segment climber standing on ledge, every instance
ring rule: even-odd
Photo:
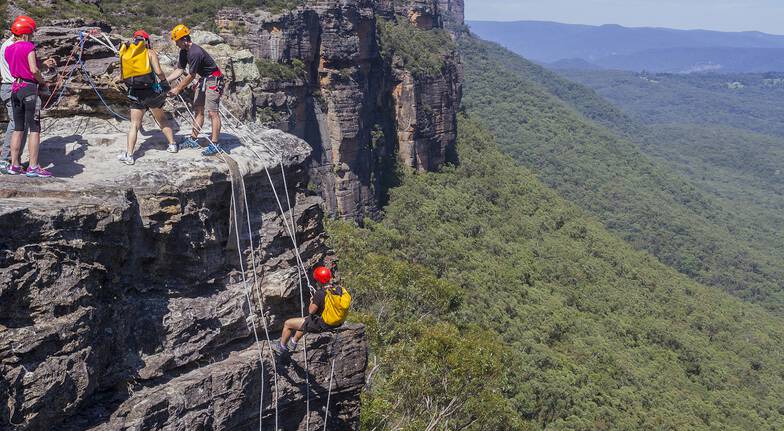
[[[0,45],[0,74],[2,78],[2,84],[0,87],[0,98],[7,109],[8,124],[2,147],[2,152],[0,158],[0,170],[4,170],[11,164],[11,142],[14,130],[14,122],[12,102],[12,87],[14,82],[14,78],[11,74],[9,65],[5,58],[5,52],[7,48],[17,41],[15,36],[13,35]],[[16,18],[14,22],[19,22],[28,23],[35,30],[37,25],[32,18],[23,15]],[[26,130],[22,137],[22,142],[20,151],[23,151],[26,140]]]
[[[41,167],[38,158],[39,154],[41,125],[40,120],[41,101],[39,95],[39,86],[45,85],[46,81],[41,73],[35,45],[31,40],[36,29],[32,22],[16,20],[12,25],[11,29],[16,41],[4,50],[4,57],[9,66],[10,72],[14,80],[12,87],[12,105],[14,121],[14,130],[11,143],[11,163],[6,170],[6,174],[15,175],[24,174],[28,177],[52,177],[51,173]],[[21,165],[22,141],[26,130],[29,130],[29,167],[26,171]]]
[[[220,131],[222,126],[219,109],[224,86],[224,78],[214,59],[200,46],[192,42],[189,29],[184,24],[179,24],[171,31],[171,37],[180,51],[177,69],[167,77],[168,82],[173,82],[184,74],[188,76],[167,94],[171,97],[175,97],[196,80],[195,93],[193,104],[195,115],[195,120],[191,136],[182,141],[179,145],[197,149],[199,145],[197,140],[205,119],[205,109],[211,120],[212,132],[210,145],[201,153],[207,157],[220,152],[219,143]]]
[[[292,318],[285,321],[283,330],[280,340],[276,343],[272,343],[272,349],[279,353],[286,354],[296,349],[298,343],[305,333],[320,333],[333,330],[341,326],[347,317],[351,301],[351,296],[345,288],[331,283],[332,273],[328,268],[321,266],[314,270],[313,277],[320,285],[311,297],[311,301],[308,308],[309,316],[302,318]],[[296,334],[292,337],[294,330]]]
[[[170,88],[166,77],[161,68],[158,54],[152,47],[148,33],[143,30],[139,30],[134,33],[132,43],[122,45],[119,51],[121,62],[121,74],[124,81],[129,88],[128,95],[132,102],[130,112],[130,127],[128,135],[126,151],[118,156],[118,160],[128,165],[133,165],[135,161],[133,156],[138,136],[146,110],[150,111],[168,142],[167,152],[176,153],[178,149],[174,139],[173,131],[169,124],[163,109],[165,102],[166,93]]]

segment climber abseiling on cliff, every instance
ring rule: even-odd
[[[11,30],[14,40],[3,50],[3,58],[13,79],[11,87],[11,109],[9,113],[13,118],[14,127],[10,145],[11,155],[11,161],[5,172],[10,175],[17,175],[24,174],[29,177],[52,177],[51,173],[41,167],[38,158],[41,139],[40,113],[41,109],[40,87],[45,87],[47,81],[42,74],[39,61],[37,57],[35,44],[31,41],[36,28],[35,22],[30,17],[19,17],[12,23]],[[26,131],[28,140],[29,168],[25,169],[21,164],[22,146]],[[46,61],[46,67],[54,67],[52,59]]]
[[[168,76],[168,81],[173,82],[182,76],[187,75],[177,86],[168,92],[168,96],[175,97],[195,81],[193,106],[195,113],[195,119],[191,135],[180,143],[180,146],[199,148],[198,137],[204,122],[206,110],[211,120],[211,142],[202,154],[206,156],[214,155],[219,153],[219,138],[222,125],[220,113],[220,104],[224,86],[224,78],[222,73],[213,58],[200,46],[191,41],[190,30],[185,25],[179,24],[171,32],[171,38],[180,50],[177,68],[173,73]]]
[[[133,155],[145,112],[149,109],[168,142],[167,151],[175,153],[179,150],[174,138],[174,134],[163,109],[170,86],[161,67],[158,54],[152,47],[149,34],[142,29],[133,33],[133,42],[121,44],[119,51],[122,78],[128,89],[128,96],[131,101],[130,112],[130,123],[126,151],[119,155],[118,159],[129,166],[135,163]]]
[[[305,333],[315,334],[334,330],[342,325],[347,318],[351,300],[351,296],[347,289],[332,282],[332,274],[329,268],[321,266],[314,270],[313,277],[319,285],[312,294],[307,317],[292,318],[285,321],[281,337],[277,343],[272,343],[272,347],[277,353],[286,354],[296,349],[298,343]],[[296,331],[296,333],[292,339],[292,334]]]

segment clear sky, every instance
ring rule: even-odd
[[[591,25],[616,24],[632,27],[650,26],[684,29],[702,29],[726,31],[740,31],[753,30],[776,34],[784,34],[784,0],[466,0],[466,19],[471,20],[496,20],[501,21],[524,20],[538,20]]]

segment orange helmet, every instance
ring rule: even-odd
[[[332,277],[331,269],[321,266],[315,269],[313,273],[313,278],[320,283],[323,284],[329,283]]]
[[[18,36],[30,34],[34,33],[34,27],[30,23],[19,21],[17,21],[12,24],[11,29],[12,34]]]
[[[15,23],[18,22],[22,22],[30,24],[32,27],[34,31],[35,29],[36,31],[37,25],[34,19],[28,16],[23,15],[19,15],[14,21]]]
[[[176,42],[177,41],[186,36],[190,35],[190,30],[185,25],[181,24],[175,26],[171,32],[171,36],[172,40]]]

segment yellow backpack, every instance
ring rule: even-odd
[[[127,84],[135,86],[149,86],[155,83],[152,66],[149,57],[147,45],[143,40],[137,43],[123,43],[119,50],[122,78]]]
[[[326,288],[325,293],[325,305],[322,314],[322,319],[327,325],[334,326],[339,326],[343,324],[347,318],[352,298],[348,290],[342,287],[337,287],[331,286]]]

